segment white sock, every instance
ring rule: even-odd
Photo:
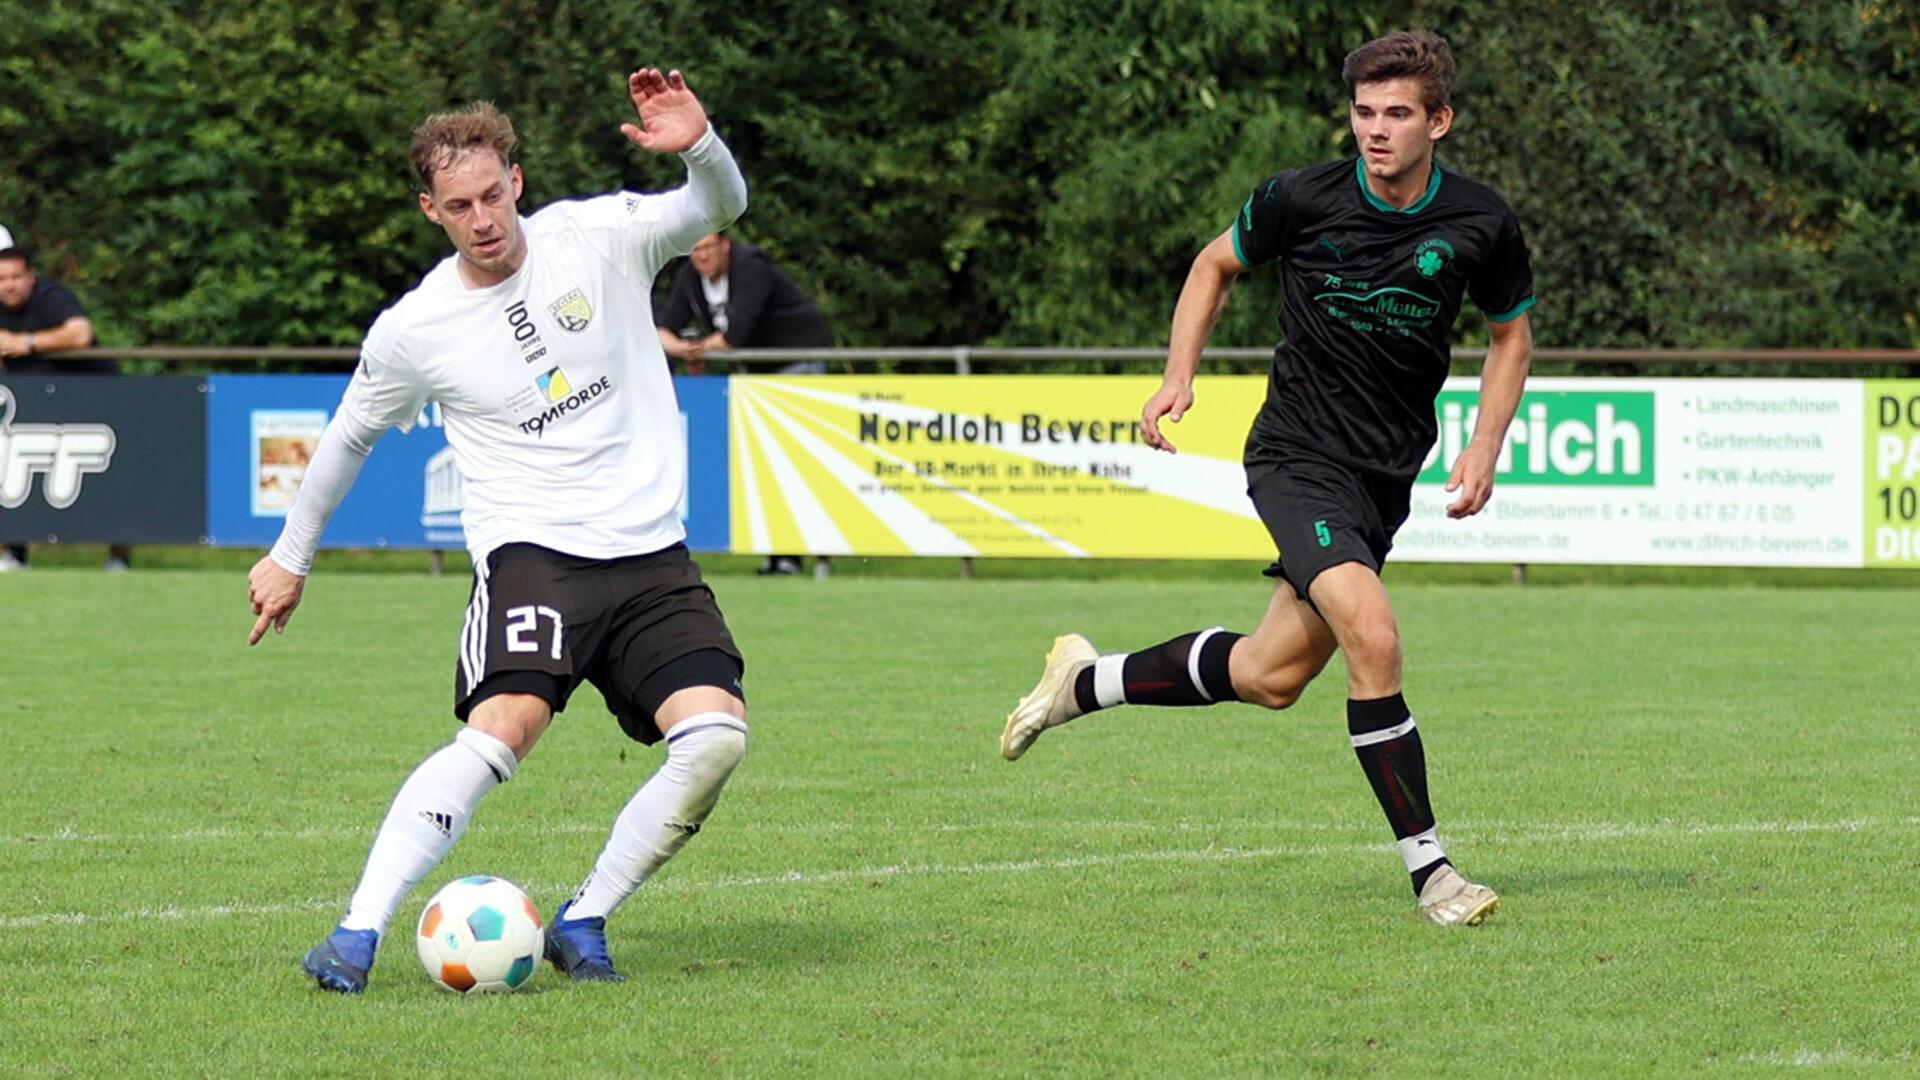
[[[666,760],[618,815],[610,836],[595,865],[572,899],[567,918],[606,917],[669,859],[697,832],[712,810],[727,779],[745,754],[748,728],[744,721],[717,711],[688,718],[669,736]]]
[[[1103,654],[1094,663],[1094,690],[1097,702],[1102,709],[1126,704],[1123,677],[1123,669],[1127,654]]]
[[[1437,838],[1436,829],[1430,829],[1416,835],[1398,840],[1397,847],[1402,855],[1409,873],[1414,873],[1445,858],[1445,853]]]
[[[488,791],[512,777],[518,761],[512,750],[500,740],[467,726],[458,732],[453,742],[426,758],[402,784],[380,828],[341,926],[350,929],[373,929],[383,935],[398,905],[408,892],[442,860],[465,829],[475,806]]]

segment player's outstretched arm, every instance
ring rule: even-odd
[[[250,600],[256,619],[247,644],[256,645],[270,628],[282,633],[302,597],[304,584],[325,525],[346,495],[383,430],[358,419],[352,409],[344,406],[335,412],[310,459],[295,502],[271,551],[254,566],[249,575]]]
[[[1142,439],[1153,448],[1173,453],[1178,450],[1158,427],[1162,416],[1177,424],[1193,404],[1192,382],[1204,347],[1227,300],[1234,278],[1247,269],[1234,253],[1231,229],[1212,240],[1194,259],[1177,303],[1171,328],[1169,354],[1161,388],[1145,403],[1142,413]]]
[[[1490,324],[1492,340],[1481,376],[1480,400],[1474,434],[1452,469],[1445,490],[1459,493],[1447,509],[1449,517],[1458,519],[1476,515],[1491,499],[1497,457],[1522,395],[1532,359],[1532,341],[1529,317],[1524,314],[1507,322]]]
[[[628,89],[638,115],[639,124],[621,124],[621,132],[634,144],[655,153],[680,153],[692,148],[709,130],[709,122],[703,107],[677,70],[664,73],[655,68],[640,68],[629,76]]]
[[[679,153],[688,168],[688,184],[671,192],[649,198],[659,200],[655,216],[665,248],[655,253],[660,262],[675,255],[684,255],[700,237],[729,226],[747,207],[747,188],[736,161],[711,126],[706,113],[678,70],[663,74],[656,68],[642,68],[629,75],[628,88],[640,122],[620,126],[627,140],[644,149],[659,153]]]

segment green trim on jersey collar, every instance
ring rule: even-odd
[[[1404,209],[1396,207],[1375,195],[1368,186],[1364,165],[1364,156],[1355,159],[1355,173],[1357,182],[1366,201],[1374,208],[1383,212],[1403,214],[1415,214],[1427,207],[1437,195],[1441,184],[1442,169],[1436,162],[1432,163],[1429,184],[1422,197]]]

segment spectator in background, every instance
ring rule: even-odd
[[[9,375],[42,374],[112,373],[117,367],[110,361],[48,359],[50,355],[94,345],[93,325],[75,295],[59,281],[34,275],[27,251],[11,245],[11,234],[6,234],[7,246],[0,249],[0,372]],[[21,569],[27,564],[26,544],[9,544],[0,553],[0,571]],[[113,545],[105,567],[111,570],[127,570],[131,549],[125,545]]]
[[[705,236],[692,248],[688,260],[678,269],[667,302],[657,310],[655,319],[663,349],[693,374],[705,373],[707,354],[738,348],[826,348],[836,344],[831,328],[822,311],[760,247],[735,241],[723,232]],[[800,555],[769,555],[760,573],[797,574],[803,569]],[[822,360],[791,363],[778,369],[779,374],[819,374],[826,370]],[[824,559],[816,571],[824,574]]]

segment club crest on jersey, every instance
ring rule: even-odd
[[[536,384],[549,401],[558,401],[572,394],[572,387],[562,370],[557,366],[536,377]]]
[[[1448,241],[1438,238],[1431,238],[1421,242],[1416,248],[1414,254],[1415,269],[1425,278],[1434,278],[1452,262],[1455,256],[1454,248]]]
[[[589,301],[581,290],[573,289],[558,300],[548,305],[548,310],[563,330],[575,333],[583,332],[588,326],[594,313]]]

